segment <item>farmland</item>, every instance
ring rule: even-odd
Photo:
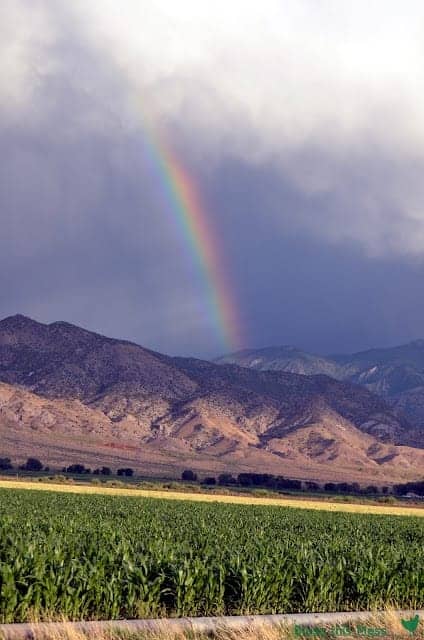
[[[286,496],[259,497],[253,494],[241,495],[228,495],[212,492],[194,492],[187,491],[151,489],[132,487],[114,487],[106,485],[56,483],[50,481],[44,484],[33,480],[19,480],[1,479],[0,488],[19,489],[42,491],[115,496],[134,496],[146,498],[161,498],[169,500],[177,500],[234,504],[290,507],[317,510],[336,511],[369,514],[411,516],[424,517],[424,506],[410,506],[395,504],[377,504],[339,501],[312,496]]]
[[[125,496],[83,495],[67,493],[0,489],[0,622],[11,622],[55,618],[82,619],[107,619],[129,617],[201,615],[368,609],[392,604],[404,608],[424,606],[424,522],[421,518],[339,513],[257,505],[200,503]]]

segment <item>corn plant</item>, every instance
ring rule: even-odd
[[[392,604],[404,608],[424,607],[424,518],[366,515],[259,506],[181,502],[164,500],[11,490],[0,490],[0,622],[22,622],[34,619],[111,619],[168,615],[192,615],[280,613],[366,609]]]

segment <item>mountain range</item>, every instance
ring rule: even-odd
[[[306,375],[315,375],[326,374],[338,380],[360,385],[383,398],[394,408],[405,416],[424,435],[424,340],[416,340],[407,344],[390,348],[373,349],[348,355],[321,356],[305,352],[294,347],[288,346],[243,351],[218,358],[216,362],[222,364],[235,364],[259,371],[283,371]],[[422,446],[420,440],[416,444]]]
[[[269,370],[257,362],[263,355],[250,358],[247,352],[229,357],[239,362],[226,362],[225,358],[216,363],[190,358],[176,358],[160,354],[130,342],[108,338],[65,322],[44,324],[18,314],[0,321],[0,456],[7,455],[19,462],[32,454],[55,469],[76,462],[92,465],[129,466],[146,475],[176,476],[188,467],[206,475],[224,472],[263,471],[300,479],[390,482],[421,477],[424,466],[424,449],[420,448],[422,431],[387,399],[352,381],[337,379],[344,367],[352,366],[334,358],[322,358],[323,368],[327,362],[335,369],[317,372],[319,358],[306,354],[285,348],[268,351]]]

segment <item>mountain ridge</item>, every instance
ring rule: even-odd
[[[57,460],[59,441],[65,456],[86,456],[112,449],[128,455],[135,466],[165,459],[171,469],[179,469],[182,464],[207,469],[257,470],[265,467],[293,477],[317,476],[362,479],[416,477],[424,463],[424,451],[410,448],[411,425],[380,398],[362,387],[338,381],[326,375],[309,376],[283,371],[256,371],[236,365],[221,365],[193,358],[171,357],[151,351],[134,343],[105,337],[65,322],[42,324],[19,315],[0,321],[0,428],[4,442],[14,442],[22,453],[28,450],[26,442],[38,447],[41,441],[46,457],[53,449]]]
[[[338,380],[360,385],[383,398],[396,410],[400,411],[420,430],[424,430],[424,340],[418,339],[405,344],[393,347],[370,349],[352,354],[343,354],[324,356],[312,354],[298,349],[280,348],[250,349],[218,358],[213,361],[219,364],[236,363],[240,366],[264,371],[269,370],[281,370],[313,375],[325,373]],[[307,361],[307,368],[301,366]]]

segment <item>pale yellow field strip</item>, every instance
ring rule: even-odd
[[[46,483],[30,481],[0,480],[0,488],[49,491],[57,492],[119,496],[127,496],[175,500],[184,500],[200,502],[250,505],[276,506],[320,510],[371,514],[417,516],[424,517],[424,509],[417,507],[403,507],[388,505],[374,505],[332,502],[320,500],[304,500],[286,497],[282,498],[268,498],[262,497],[208,494],[202,493],[193,493],[173,491],[115,488],[98,486]]]

